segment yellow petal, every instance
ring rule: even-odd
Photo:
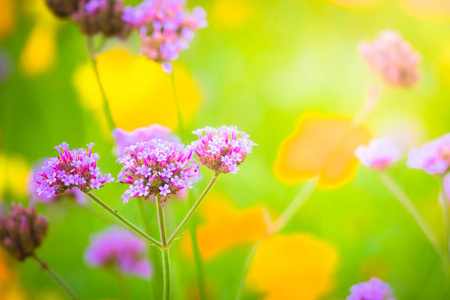
[[[197,227],[197,238],[201,255],[206,259],[210,259],[219,254],[239,244],[257,241],[263,236],[267,228],[264,219],[264,213],[262,208],[258,206],[240,210],[230,204],[229,200],[217,194],[212,194],[203,204],[201,210],[201,215],[204,219],[204,223]],[[184,237],[183,246],[187,253],[191,256],[191,248],[189,236]]]
[[[316,175],[319,175],[319,186],[324,187],[334,187],[345,183],[352,179],[355,175],[358,162],[354,156],[354,150],[360,145],[368,142],[370,138],[369,130],[366,126],[358,125],[352,125],[352,118],[344,116],[315,113],[308,113],[301,118],[294,133],[285,139],[280,146],[274,167],[275,175],[280,181],[289,184],[297,184]]]
[[[177,113],[169,74],[163,72],[160,64],[150,61],[145,56],[134,57],[125,50],[121,49],[115,49],[98,55],[98,67],[101,80],[110,105],[112,115],[117,127],[130,131],[138,127],[146,126],[153,123],[157,123],[175,129],[177,125]],[[195,84],[192,78],[185,68],[176,63],[174,69],[175,83],[181,110],[184,122],[189,123],[192,119],[199,104],[199,95]]]
[[[421,18],[436,20],[450,20],[450,2],[447,0],[400,0],[401,5],[407,12],[416,17]]]
[[[35,25],[30,34],[27,40],[24,48],[21,54],[20,61],[20,66],[25,75],[37,75],[45,72],[52,68],[55,62],[56,52],[56,28],[43,22]]]
[[[353,9],[360,8],[373,5],[377,3],[379,1],[377,0],[326,0],[331,3],[342,7],[347,8]]]
[[[0,0],[0,40],[5,36],[11,33],[15,28],[15,11],[13,1],[15,0]]]
[[[31,169],[28,163],[23,159],[19,157],[15,156],[7,156],[0,152],[0,195],[4,195],[5,191],[11,192],[13,196],[25,198],[27,194],[28,180],[28,176]]]
[[[223,27],[232,28],[236,28],[245,25],[249,20],[254,15],[257,8],[255,3],[251,1],[229,0],[216,0],[213,5],[212,8],[213,23]]]
[[[267,300],[294,299],[311,300],[318,299],[330,292],[334,284],[333,276],[338,262],[338,253],[334,246],[327,242],[306,234],[292,234],[288,235],[277,235],[266,238],[261,244],[254,256],[248,275],[248,281],[249,287],[266,295],[263,299]]]

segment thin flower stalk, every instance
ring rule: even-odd
[[[129,228],[142,237],[151,244],[156,247],[161,248],[161,243],[160,243],[151,237],[135,226],[119,214],[98,198],[96,196],[89,192],[90,193],[86,193],[89,197],[102,207],[112,215],[115,217]]]
[[[176,107],[177,112],[178,128],[179,133],[183,142],[187,141],[186,140],[186,133],[182,116],[178,97],[176,90],[174,74],[174,72],[172,72],[168,75],[170,75],[170,79],[173,92],[174,100]]]
[[[395,197],[399,202],[408,212],[416,222],[425,234],[429,240],[435,250],[439,256],[444,262],[446,261],[445,256],[442,252],[441,248],[437,239],[426,220],[424,219],[411,200],[401,188],[386,172],[380,172],[381,180],[386,187]]]
[[[78,298],[76,295],[62,280],[46,263],[36,255],[34,254],[31,256],[36,260],[39,265],[41,269],[45,270],[49,275],[49,276],[53,278],[57,284],[61,286],[71,299],[78,300]]]
[[[447,197],[444,188],[443,176],[442,175],[441,182],[441,198],[442,196],[441,207],[442,207],[445,224],[446,234],[446,249],[448,253],[447,254],[447,263],[450,268],[450,220],[448,202],[449,199]]]
[[[187,224],[201,203],[202,201],[210,191],[216,182],[218,178],[218,175],[214,175],[208,185],[200,196],[190,210],[186,216],[174,232],[168,241],[168,247],[170,247],[186,224]]]
[[[161,248],[163,256],[163,275],[164,279],[163,300],[170,300],[170,267],[169,248],[167,242],[165,225],[163,207],[162,202],[159,196],[157,196],[156,201],[158,216],[160,232],[162,248]]]

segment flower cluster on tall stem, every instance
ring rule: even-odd
[[[239,165],[243,163],[248,155],[256,144],[249,140],[249,135],[243,132],[238,130],[236,126],[224,126],[217,128],[207,127],[194,131],[193,133],[199,136],[199,140],[193,142],[192,146],[199,159],[200,163],[205,166],[214,171],[216,175],[223,173],[231,173],[235,174],[239,169]]]
[[[68,143],[63,143],[55,148],[59,153],[59,157],[47,158],[42,166],[35,171],[33,182],[38,185],[36,192],[38,196],[42,196],[49,199],[61,194],[70,189],[77,188],[86,193],[94,189],[99,189],[107,182],[111,182],[115,179],[109,174],[102,174],[97,164],[99,158],[98,154],[92,152],[93,143],[88,144],[88,150],[82,148],[70,150]]]
[[[164,71],[169,73],[172,72],[172,61],[178,58],[179,52],[189,47],[189,41],[193,39],[195,30],[207,26],[206,18],[206,13],[202,8],[198,7],[194,8],[191,15],[185,8],[185,0],[146,0],[136,7],[126,7],[122,19],[130,25],[139,29],[142,46],[142,53],[152,60],[161,63]]]
[[[385,283],[379,279],[374,277],[369,280],[370,281],[359,283],[351,287],[350,292],[351,290],[351,295],[346,298],[348,300],[396,300],[392,296],[392,290],[389,285]]]
[[[186,188],[192,189],[192,180],[201,176],[198,170],[199,166],[193,157],[192,149],[181,144],[157,139],[146,142],[140,142],[125,149],[125,154],[118,158],[118,162],[124,165],[117,179],[122,183],[129,184],[129,187],[122,196],[125,204],[131,198],[139,197],[148,198],[151,196],[161,197],[162,201],[166,200],[172,195]]]

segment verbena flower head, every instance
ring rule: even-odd
[[[378,170],[383,170],[392,165],[396,163],[401,157],[401,153],[394,140],[389,137],[387,137],[370,141],[368,146],[363,145],[359,146],[355,151],[355,155],[360,161],[364,165],[373,169]]]
[[[78,8],[80,0],[45,0],[47,5],[52,12],[57,16],[61,18],[64,18],[68,17],[73,13],[78,10]]]
[[[140,30],[140,34],[142,46],[142,53],[152,60],[161,63],[165,72],[172,72],[172,66],[171,61],[177,59],[180,51],[189,47],[188,42],[193,39],[195,30],[207,26],[206,13],[202,8],[196,6],[190,14],[185,8],[186,1],[182,0],[146,0],[136,7],[126,7],[122,19],[132,26]]]
[[[139,197],[148,198],[151,196],[159,196],[164,201],[172,195],[186,188],[192,188],[192,180],[200,176],[197,163],[193,157],[193,152],[190,147],[184,147],[184,145],[158,139],[154,139],[147,142],[140,142],[125,149],[125,153],[117,161],[124,165],[117,179],[122,183],[130,184],[130,186],[121,197],[126,204],[130,198]]]
[[[112,227],[101,233],[94,236],[88,248],[85,253],[85,259],[92,265],[98,267],[106,267],[110,266],[115,268],[121,272],[128,275],[135,275],[148,278],[152,273],[152,269],[149,262],[145,257],[146,253],[146,244],[126,230]]]
[[[88,145],[88,150],[82,148],[78,149],[69,150],[69,146],[66,142],[54,148],[59,152],[59,157],[46,158],[42,167],[36,169],[32,183],[38,185],[36,192],[39,197],[50,199],[62,194],[68,190],[76,188],[84,192],[88,192],[93,189],[100,189],[105,183],[114,181],[110,174],[103,175],[100,171],[97,165],[97,161],[100,156],[96,153],[92,153],[93,142]]]
[[[396,87],[410,87],[416,84],[419,78],[418,65],[421,59],[420,55],[412,49],[411,45],[403,39],[397,32],[385,30],[384,29],[372,43],[366,42],[360,43],[359,50],[366,63],[373,72],[380,77],[389,85]]]
[[[383,282],[377,278],[371,278],[370,281],[366,282],[359,283],[351,287],[350,292],[351,290],[351,295],[346,298],[348,300],[396,300],[392,296],[392,291],[388,284]]]
[[[112,134],[114,139],[116,150],[117,155],[123,155],[125,151],[126,147],[128,147],[139,142],[144,142],[149,141],[153,139],[159,139],[166,140],[174,142],[179,142],[179,139],[175,136],[171,136],[172,132],[170,128],[157,124],[153,124],[145,127],[140,127],[130,132],[119,128],[114,129]]]
[[[407,165],[412,168],[422,169],[429,174],[436,175],[440,174],[444,174],[449,168],[450,164],[450,133],[429,142],[418,148],[414,148],[409,152],[408,157]]]
[[[249,135],[238,130],[236,126],[223,126],[218,128],[206,127],[195,131],[192,133],[198,135],[199,140],[193,142],[192,147],[199,158],[200,164],[204,165],[215,172],[216,175],[223,173],[231,173],[235,174],[239,169],[239,165],[243,163],[249,153],[256,144],[249,140]]]
[[[122,20],[123,9],[124,9],[122,0],[79,0],[79,6],[76,12],[72,13],[72,19],[79,27],[83,33],[89,36],[100,33],[107,37],[117,36],[122,39],[126,39],[129,35],[131,31],[131,27],[127,23]]]
[[[53,202],[57,202],[63,199],[63,198],[67,198],[74,199],[77,203],[82,205],[86,203],[86,199],[85,199],[84,194],[80,189],[75,187],[67,190],[63,193],[59,195],[55,195],[49,198],[45,195],[41,193],[39,196],[38,190],[41,186],[33,179],[36,169],[42,168],[43,164],[40,164],[34,171],[33,169],[29,176],[31,179],[28,190],[29,195],[31,199],[40,202],[47,202],[45,203]]]
[[[20,205],[16,205],[12,204],[12,209],[7,215],[0,215],[0,245],[14,258],[20,261],[24,260],[29,256],[33,254],[35,250],[42,242],[47,232],[48,222],[44,217],[36,214],[34,207],[25,208]]]

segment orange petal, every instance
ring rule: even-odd
[[[248,275],[248,282],[250,287],[265,294],[264,300],[294,299],[311,300],[318,299],[330,292],[334,284],[333,275],[336,269],[338,258],[338,253],[334,246],[326,242],[312,236],[304,234],[292,234],[288,235],[277,235],[266,238],[261,244],[254,256]]]
[[[101,80],[110,105],[112,115],[117,127],[130,131],[138,127],[156,123],[175,129],[177,125],[177,113],[169,74],[162,72],[161,65],[149,60],[145,56],[134,57],[125,50],[121,49],[114,49],[103,53],[98,56],[98,67]],[[175,64],[174,69],[175,82],[181,111],[185,122],[188,123],[193,117],[199,105],[199,95],[195,83],[185,68]]]
[[[1,39],[6,35],[10,34],[15,28],[15,24],[16,20],[15,17],[14,0],[0,0],[0,39]]]
[[[357,161],[353,154],[356,147],[369,141],[370,137],[368,127],[359,125],[353,125],[353,119],[349,117],[336,115],[329,115],[314,113],[310,113],[301,118],[294,133],[285,139],[280,146],[274,168],[275,174],[280,181],[290,184],[297,184],[318,174],[319,176],[319,186],[324,187],[334,187],[342,184],[352,179],[356,172]]]
[[[242,210],[240,210],[231,205],[228,200],[217,194],[207,198],[201,209],[201,214],[204,219],[204,224],[197,227],[197,236],[200,252],[205,259],[210,259],[219,254],[239,244],[256,241],[262,237],[266,231],[267,227],[264,221],[264,213],[262,207],[252,207]],[[189,255],[192,255],[191,251],[190,238],[186,236],[183,242],[183,247]]]

